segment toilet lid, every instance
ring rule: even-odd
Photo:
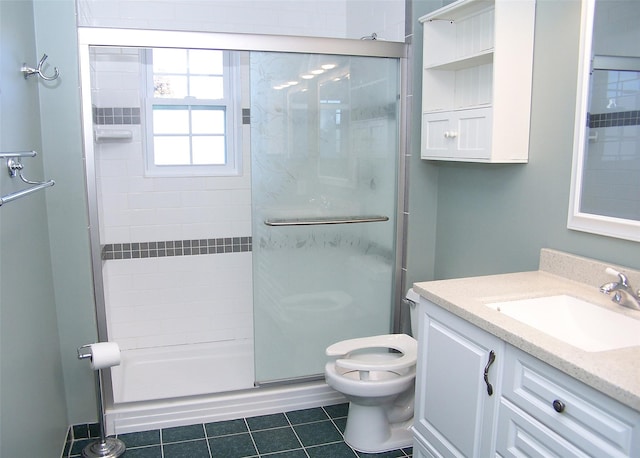
[[[335,357],[346,356],[335,361],[336,366],[344,369],[368,371],[376,370],[381,371],[395,371],[407,368],[416,364],[417,358],[417,341],[413,338],[405,334],[388,334],[361,338],[351,339],[342,341],[329,346],[326,350],[326,355]],[[402,353],[402,356],[394,359],[374,361],[366,361],[359,359],[354,359],[348,358],[349,353],[359,350],[364,350],[370,348],[388,348],[396,350]]]

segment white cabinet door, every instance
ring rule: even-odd
[[[483,108],[443,112],[425,113],[423,117],[422,151],[421,158],[426,159],[477,160],[490,160],[491,148],[492,111],[490,107]]]
[[[441,157],[450,156],[453,145],[453,142],[446,133],[452,129],[451,112],[438,112],[436,113],[428,113],[423,115],[422,132],[422,141],[421,156],[423,159],[431,157]]]
[[[502,361],[505,345],[502,341],[423,299],[421,303],[418,371],[416,383],[416,407],[414,419],[414,427],[432,449],[442,456],[467,457],[490,457],[494,448],[494,427],[500,395],[499,381],[502,377]]]

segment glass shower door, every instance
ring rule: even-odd
[[[256,381],[264,382],[323,374],[326,347],[340,340],[390,332],[394,278],[399,116],[399,60],[391,58],[262,52],[252,52],[250,62],[251,90],[251,115],[253,274]]]

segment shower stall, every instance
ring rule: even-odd
[[[112,369],[105,390],[112,409],[141,402],[174,402],[227,393],[249,393],[259,389],[321,379],[325,360],[324,349],[337,340],[391,332],[397,319],[399,211],[402,168],[401,141],[401,64],[405,46],[395,43],[180,32],[79,29],[84,139],[99,340],[119,342],[123,364]]]

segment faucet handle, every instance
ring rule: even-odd
[[[605,270],[606,273],[613,276],[617,276],[621,273],[615,269],[611,267],[607,267]]]
[[[607,267],[605,270],[606,273],[610,275],[618,277],[620,284],[621,284],[626,287],[628,286],[628,280],[626,276],[621,272],[611,267]]]

